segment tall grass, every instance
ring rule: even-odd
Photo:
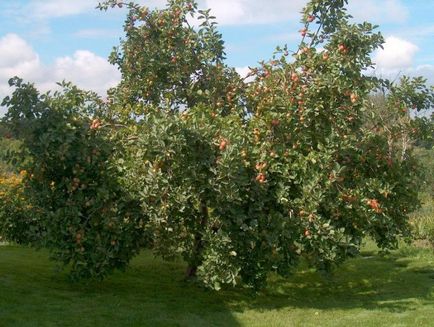
[[[413,233],[416,240],[428,241],[434,248],[434,149],[416,148],[415,154],[419,160],[423,170],[422,192],[420,194],[420,198],[422,203],[422,207],[411,215],[410,219],[413,229]]]
[[[411,215],[410,220],[413,229],[413,233],[416,240],[425,240],[429,242],[434,248],[434,199],[431,195],[424,193],[422,200],[422,207],[417,211]]]

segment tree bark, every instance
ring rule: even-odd
[[[188,265],[186,272],[186,277],[189,279],[195,278],[197,274],[198,267],[199,267],[202,261],[202,254],[204,247],[203,234],[205,230],[208,223],[209,218],[209,214],[207,205],[206,201],[202,199],[200,205],[200,217],[201,217],[198,229],[196,232],[194,242],[192,257]]]

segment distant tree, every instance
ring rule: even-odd
[[[398,83],[392,83],[386,80],[382,89],[373,96],[370,97],[370,102],[365,115],[365,126],[370,130],[378,134],[386,135],[388,141],[390,153],[397,151],[401,152],[401,158],[404,158],[406,154],[414,145],[429,144],[429,141],[433,139],[434,135],[430,119],[423,116],[419,117],[415,114],[428,112],[432,108],[434,101],[434,93],[433,88],[426,86],[426,79],[419,77],[413,79],[403,76]]]
[[[10,131],[4,123],[0,122],[0,174],[5,174],[10,173],[14,170],[14,166],[10,162],[10,157],[11,153],[16,151],[19,147],[19,141],[13,138]]]
[[[416,145],[427,149],[434,149],[434,113],[429,117],[415,117],[415,129],[414,131],[416,140]]]

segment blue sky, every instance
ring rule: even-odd
[[[102,94],[107,88],[116,84],[120,77],[116,69],[107,63],[106,59],[112,47],[118,44],[122,33],[122,23],[126,11],[120,10],[102,12],[95,10],[98,0],[0,0],[0,98],[8,93],[7,80],[14,75],[19,75],[37,84],[44,91],[55,87],[55,82],[64,79],[71,80],[83,88],[92,89]],[[434,0],[350,0],[349,10],[356,21],[368,20],[380,26],[380,30],[386,38],[385,50],[372,55],[378,63],[378,74],[394,77],[400,74],[425,75],[434,85]],[[299,21],[299,12],[307,0],[199,0],[200,8],[211,7],[216,16],[226,43],[228,64],[237,67],[241,73],[245,71],[247,66],[253,66],[259,61],[270,57],[276,45],[288,43],[290,47],[294,47],[298,39]],[[164,5],[165,0],[140,0],[139,3],[152,7]]]

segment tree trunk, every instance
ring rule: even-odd
[[[203,235],[204,232],[208,223],[208,219],[209,215],[208,208],[205,200],[202,199],[200,205],[200,210],[201,218],[198,230],[196,231],[193,249],[192,257],[188,265],[186,272],[186,277],[189,279],[195,278],[197,273],[198,268],[202,261],[202,254],[204,246]]]

